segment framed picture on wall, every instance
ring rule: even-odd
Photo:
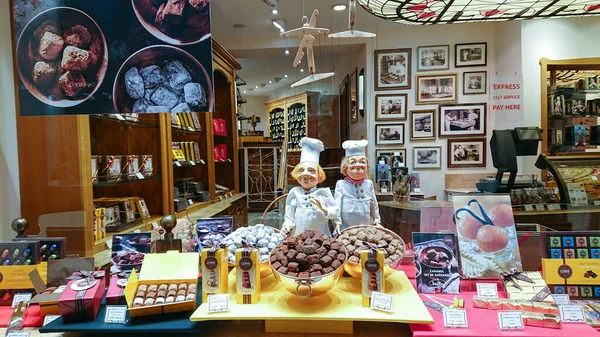
[[[409,89],[411,88],[411,62],[412,48],[407,48],[403,49],[375,50],[375,77],[375,91],[384,90]]]
[[[436,138],[435,133],[436,127],[435,123],[436,119],[436,110],[433,109],[429,110],[419,110],[411,111],[410,135],[410,139],[414,141],[417,140],[435,140]]]
[[[416,104],[421,105],[427,104],[450,103],[455,103],[458,99],[458,73],[450,73],[448,74],[424,75],[417,75],[416,79],[417,81],[417,93]]]
[[[448,139],[448,145],[447,164],[448,168],[480,167],[486,167],[486,148],[487,142],[486,138],[473,138],[471,139]]]
[[[474,103],[472,104],[442,105],[439,106],[439,137],[457,137],[480,136],[486,136],[486,103]]]
[[[463,72],[463,95],[482,94],[487,94],[487,74],[486,70],[481,72]]]
[[[433,146],[429,147],[413,147],[413,160],[414,162],[413,169],[437,169],[441,168],[442,154],[441,156],[442,148],[439,146]]]
[[[376,156],[377,164],[387,164],[392,170],[396,168],[404,167],[408,167],[407,160],[407,150],[404,148],[392,148],[388,149],[376,149]]]
[[[358,81],[357,70],[355,67],[350,74],[350,120],[351,124],[358,122]]]
[[[407,94],[381,94],[376,96],[376,121],[398,121],[407,119],[407,108],[408,98]]]
[[[425,46],[417,48],[418,61],[418,71],[428,71],[445,70],[449,69],[450,49],[449,45],[442,45],[438,46]]]
[[[455,49],[455,67],[462,67],[487,66],[487,42],[482,42],[480,43],[460,44],[456,44]]]
[[[376,145],[400,145],[404,144],[404,124],[376,124]]]

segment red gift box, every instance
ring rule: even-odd
[[[125,287],[127,284],[127,279],[123,278],[114,277],[110,279],[110,283],[107,292],[106,297],[106,301],[107,305],[125,305],[127,304],[124,292],[125,292]]]
[[[219,144],[220,155],[220,159],[222,162],[226,162],[228,158],[227,153],[227,145],[225,144]]]
[[[220,135],[225,136],[227,136],[227,130],[226,121],[223,119],[218,119],[220,126]]]
[[[105,290],[105,283],[104,279],[105,273],[101,272],[83,272],[75,273],[68,279],[71,279],[67,285],[59,300],[59,306],[62,318],[64,323],[94,320],[97,316]]]
[[[214,150],[214,161],[217,162],[221,161],[221,153],[219,145],[215,145]]]
[[[217,135],[221,135],[222,131],[221,130],[221,125],[218,118],[216,118],[212,120],[213,126],[213,134]]]

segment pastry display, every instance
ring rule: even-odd
[[[283,239],[283,235],[280,234],[278,230],[258,223],[258,225],[246,227],[242,227],[227,236],[223,241],[223,243],[228,245],[228,260],[230,264],[234,265],[236,262],[235,254],[236,250],[244,246],[244,242],[252,245],[258,248],[259,252],[259,256],[260,264],[269,261],[269,255],[273,250]]]
[[[332,273],[342,267],[346,261],[347,253],[341,242],[338,242],[323,234],[312,230],[307,230],[300,235],[288,237],[273,250],[270,256],[270,262],[273,269],[280,273],[288,276],[300,278],[319,277]]]
[[[135,297],[133,301],[133,307],[139,307],[175,303],[195,300],[197,285],[193,284],[182,283],[180,284],[171,284],[168,289],[166,284],[159,284],[161,285],[153,284],[147,285],[143,284],[138,286]],[[180,289],[176,296],[172,295],[167,296],[167,292],[175,291],[175,289]]]
[[[341,235],[337,239],[337,241],[342,243],[348,252],[350,263],[359,264],[361,247],[364,247],[365,242],[377,245],[385,246],[385,258],[384,262],[386,266],[390,266],[395,262],[399,261],[404,256],[405,244],[399,237],[395,237],[389,233],[385,232],[381,228],[373,226],[356,226],[354,227],[350,227],[342,231]]]

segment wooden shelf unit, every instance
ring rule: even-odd
[[[189,210],[175,214],[178,218],[195,214],[214,216],[210,209],[236,216],[236,224],[247,224],[246,194],[237,194],[229,201],[219,201],[215,191],[215,183],[226,184],[235,195],[239,191],[238,152],[235,94],[235,72],[240,66],[229,53],[213,40],[213,62],[215,77],[216,113],[198,113],[204,133],[172,129],[170,114],[142,114],[138,123],[122,121],[105,116],[100,117],[87,115],[71,116],[21,117],[17,108],[17,132],[18,136],[21,204],[21,216],[29,220],[31,224],[27,234],[38,234],[36,223],[41,215],[82,210],[84,215],[79,224],[48,229],[48,236],[67,236],[68,253],[89,256],[104,254],[108,238],[95,241],[93,224],[93,199],[101,197],[143,197],[151,214],[151,219],[127,229],[123,232],[152,230],[152,222],[158,222],[163,215],[174,214],[174,182],[177,178],[189,176],[205,183],[213,201],[193,204]],[[119,184],[93,185],[92,180],[91,155],[153,155],[154,176],[159,178]],[[196,141],[200,143],[201,157],[207,164],[178,168],[173,166],[172,141]],[[213,147],[218,138],[227,143],[232,163],[214,163]],[[228,120],[228,137],[213,137],[212,121],[213,115]],[[210,206],[221,205],[223,209]]]

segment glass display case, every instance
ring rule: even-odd
[[[561,203],[573,206],[579,206],[600,205],[600,155],[588,156],[552,156],[540,155],[536,163],[536,167],[544,170],[548,170],[548,182],[555,182],[558,187]]]

